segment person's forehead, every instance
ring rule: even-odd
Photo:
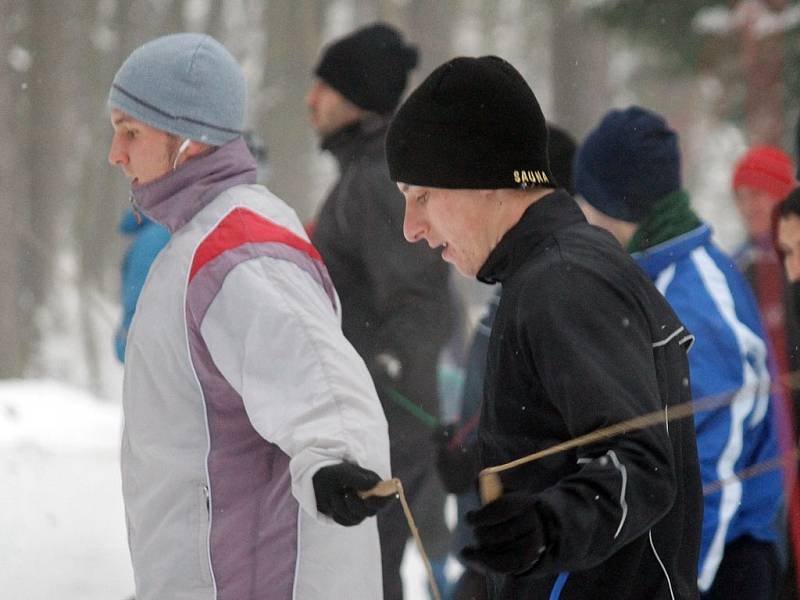
[[[800,237],[800,216],[793,214],[788,215],[788,216],[780,218],[779,223],[779,233],[792,237]]]
[[[734,195],[738,200],[761,201],[769,203],[770,201],[770,197],[768,193],[762,190],[746,185],[740,185],[734,191]]]
[[[111,108],[110,113],[110,120],[113,125],[122,125],[135,122],[136,120],[120,110],[116,108]]]
[[[110,118],[113,127],[118,128],[130,128],[134,127],[141,130],[145,133],[151,133],[167,135],[166,132],[153,127],[115,108],[112,108]]]
[[[323,94],[327,97],[340,99],[345,100],[344,96],[340,92],[330,85],[323,79],[319,77],[316,77],[312,85],[318,92]]]
[[[446,195],[455,192],[463,192],[466,190],[456,190],[448,188],[434,187],[421,185],[409,184],[402,182],[398,182],[396,184],[402,193],[407,194],[418,194],[428,192],[436,193],[439,195]]]
[[[116,128],[123,127],[135,127],[139,129],[157,131],[156,129],[139,120],[116,108],[112,108],[110,112],[110,118],[112,126]]]

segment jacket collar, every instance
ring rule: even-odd
[[[242,137],[220,147],[205,155],[191,159],[173,171],[155,180],[139,186],[133,186],[131,190],[132,200],[137,208],[150,219],[163,225],[172,233],[178,230],[222,192],[235,185],[256,183],[256,164]]]
[[[655,279],[665,268],[689,255],[693,250],[710,242],[713,230],[706,224],[703,225],[667,241],[631,255],[637,263],[648,275],[651,279]]]
[[[341,129],[324,139],[321,144],[321,148],[331,152],[337,160],[341,171],[358,156],[368,152],[382,152],[386,132],[391,118],[383,115],[370,114],[364,118]]]
[[[528,258],[536,253],[538,248],[556,232],[571,225],[587,221],[574,199],[564,190],[558,189],[535,202],[525,211],[520,219],[503,237],[491,253],[477,275],[478,280],[491,284],[504,281],[514,274]]]

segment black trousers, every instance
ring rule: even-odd
[[[723,558],[711,589],[702,596],[702,600],[772,600],[776,598],[782,577],[781,568],[774,544],[759,541],[747,536],[733,541],[726,546]]]
[[[486,576],[468,568],[467,567],[456,584],[452,594],[451,600],[488,600],[488,592]]]

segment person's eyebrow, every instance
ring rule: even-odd
[[[133,121],[130,117],[126,116],[122,116],[118,117],[112,121],[113,125],[118,125],[125,124],[133,122]]]

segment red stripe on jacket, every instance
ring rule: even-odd
[[[287,229],[272,222],[260,215],[246,208],[236,208],[227,215],[209,234],[200,245],[195,253],[190,272],[189,281],[207,264],[225,252],[247,243],[280,243],[301,251],[308,255],[312,260],[322,261],[321,256],[315,247],[310,243]]]

